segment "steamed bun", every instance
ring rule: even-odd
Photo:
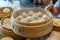
[[[39,18],[40,17],[36,14],[35,13],[32,17],[34,18],[32,19],[36,19],[35,20]]]
[[[47,15],[43,15],[43,17],[42,18],[46,20],[49,18]]]
[[[19,15],[20,16],[16,17],[16,20],[21,21],[19,20],[23,19],[23,16]]]
[[[21,14],[23,17],[27,17],[29,15],[25,12],[24,12]]]
[[[29,16],[31,16],[35,13],[32,11],[31,11],[29,12]]]
[[[3,11],[3,13],[9,13],[10,11],[10,9],[9,8],[5,8]]]
[[[34,19],[30,16],[29,16],[25,19],[29,22],[33,20]]]
[[[38,12],[36,15],[40,17],[44,16],[43,15],[43,13],[42,12]]]
[[[27,23],[27,22],[26,18],[23,18],[23,20],[22,18],[20,22]]]
[[[36,20],[34,20],[29,23],[38,23],[40,21]]]
[[[43,22],[47,20],[44,19],[40,19],[39,22]]]

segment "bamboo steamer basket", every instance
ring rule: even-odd
[[[10,20],[11,15],[9,16],[2,18],[0,24],[1,22],[0,26],[1,24],[0,31],[0,38],[7,37],[11,37],[15,40],[23,40],[24,38],[15,34],[12,30],[11,25],[10,23],[6,23],[10,25],[9,27],[7,26],[2,26],[4,25],[4,21],[7,17],[9,20],[8,22],[12,22]]]
[[[53,25],[53,19],[52,14],[48,11],[41,8],[24,8],[26,9],[22,9],[13,13],[11,17],[11,19],[12,29],[14,33],[20,36],[30,38],[41,37],[48,34],[48,33],[52,31]],[[30,11],[39,12],[37,11],[42,12],[45,14],[49,16],[49,17],[45,22],[37,23],[25,23],[16,21],[15,18],[23,12],[29,12]]]
[[[13,32],[11,28],[11,25],[9,25],[9,27],[4,25],[4,21],[7,18],[10,19],[10,16],[7,16],[1,19],[1,28],[0,29],[1,29],[1,32],[3,34],[3,36],[12,36]],[[7,23],[5,24],[10,24],[10,22]],[[10,20],[9,21],[10,21]],[[4,26],[3,25],[4,25]]]
[[[14,10],[12,7],[1,7],[0,10],[0,19],[2,19],[4,17],[11,15]],[[3,13],[3,10],[6,8],[10,9],[10,12],[8,13]]]

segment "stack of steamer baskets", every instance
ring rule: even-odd
[[[10,27],[4,25],[3,27],[4,22],[2,22],[6,19],[4,18],[10,18],[10,17],[12,14],[14,10],[12,7],[6,6],[2,6],[4,7],[0,7],[0,31],[1,29],[0,36],[1,34],[0,39],[2,37],[11,35],[12,30],[11,29]],[[6,23],[5,21],[6,25],[7,24],[11,22]]]
[[[11,33],[12,31],[10,26],[8,26],[10,24],[9,19],[13,12],[15,10],[12,7],[2,7],[0,8],[0,19],[1,19],[0,24],[1,26],[0,27],[1,32],[0,33],[2,38],[3,36],[8,36],[11,35]],[[7,18],[7,20],[5,21],[5,18]],[[5,26],[4,24],[6,24]],[[7,21],[7,22],[6,22]],[[3,25],[4,25],[4,26]]]

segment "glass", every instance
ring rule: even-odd
[[[13,0],[13,5],[15,10],[19,10],[20,8],[20,4],[19,0]]]

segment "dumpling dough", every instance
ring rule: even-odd
[[[25,19],[29,22],[33,20],[34,19],[30,16],[29,16]]]
[[[24,18],[22,17],[24,16],[18,15],[20,16],[16,17],[16,20],[19,21]]]
[[[29,15],[25,12],[24,12],[21,14],[23,17],[27,17]]]
[[[9,13],[10,11],[10,9],[9,8],[5,8],[3,11],[3,13]]]
[[[40,21],[36,20],[34,20],[29,23],[38,23]]]
[[[23,20],[22,18],[20,22],[27,23],[27,22],[26,18],[23,18]]]
[[[36,14],[35,14],[31,17],[35,20],[39,18],[40,17]]]
[[[35,13],[32,11],[31,11],[29,12],[29,16],[31,16]]]
[[[46,19],[50,18],[46,15],[43,15],[42,19],[48,20]]]
[[[6,37],[1,39],[0,40],[13,40],[13,39],[9,37]]]
[[[39,22],[43,22],[46,21],[46,20],[42,18],[42,19],[39,20]]]
[[[40,17],[44,16],[43,15],[43,13],[41,12],[37,12],[37,14],[36,15]]]

